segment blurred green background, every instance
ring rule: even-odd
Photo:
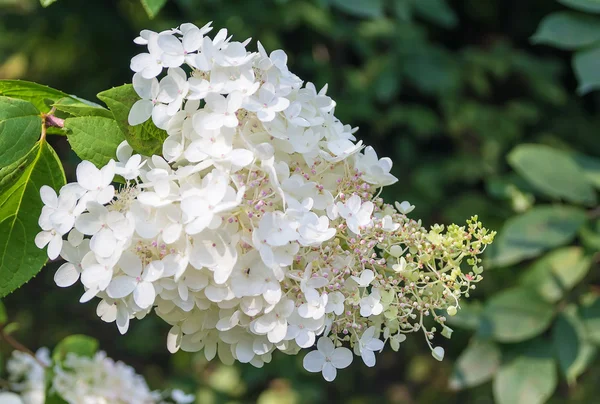
[[[93,101],[97,92],[131,81],[130,58],[141,51],[132,41],[141,29],[163,30],[187,22],[225,27],[238,39],[253,37],[270,50],[281,48],[288,52],[290,69],[319,88],[329,82],[329,93],[337,102],[336,114],[342,121],[360,127],[358,137],[392,160],[399,182],[385,191],[384,197],[417,205],[412,216],[422,218],[424,224],[461,222],[476,213],[487,227],[500,231],[497,247],[486,256],[490,268],[461,316],[456,316],[453,339],[437,341],[446,348],[446,360],[435,362],[420,334],[408,339],[397,354],[386,348],[375,368],[366,368],[358,359],[331,384],[301,368],[301,358],[275,354],[273,362],[260,370],[244,364],[231,367],[205,362],[200,355],[166,352],[165,340],[169,326],[153,316],[133,323],[125,337],[95,315],[95,303],[79,304],[80,289],[58,290],[52,279],[58,264],[50,264],[33,280],[4,300],[10,316],[21,327],[13,335],[29,347],[52,346],[71,333],[94,335],[111,357],[125,361],[145,375],[152,388],[177,387],[198,394],[198,403],[310,403],[314,402],[383,403],[532,403],[596,402],[600,391],[600,361],[596,360],[596,345],[600,340],[599,274],[600,226],[596,195],[580,198],[568,192],[547,190],[543,174],[551,184],[564,173],[563,183],[586,181],[597,188],[600,182],[598,94],[578,95],[576,78],[570,66],[571,52],[531,43],[530,38],[544,17],[566,7],[550,0],[169,0],[155,19],[150,20],[138,0],[60,0],[46,9],[36,0],[0,0],[0,77],[32,80]],[[52,138],[71,178],[76,160],[64,138]],[[519,144],[547,145],[549,154],[528,156]],[[594,3],[590,0],[561,0],[565,3]],[[597,17],[580,14],[590,22]]]

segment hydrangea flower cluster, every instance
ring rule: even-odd
[[[51,375],[50,386],[50,393],[56,393],[69,404],[188,404],[194,401],[194,396],[185,394],[179,390],[168,392],[150,391],[143,377],[137,374],[133,368],[121,362],[116,362],[106,356],[105,352],[99,351],[93,358],[78,356],[72,353],[68,353],[62,367],[55,366]],[[48,348],[40,348],[36,353],[36,357],[20,351],[13,351],[11,358],[7,362],[8,380],[12,392],[0,392],[0,402],[7,404],[42,404],[46,402],[46,368],[52,365]]]
[[[39,248],[48,245],[48,257],[66,259],[54,277],[59,287],[69,286],[80,280],[85,290],[80,302],[100,298],[97,313],[104,321],[113,322],[125,334],[131,320],[154,312],[172,326],[166,341],[169,351],[203,351],[209,361],[217,355],[224,364],[236,360],[259,367],[269,362],[275,349],[291,355],[318,344],[303,360],[307,371],[321,372],[328,382],[352,362],[352,351],[371,367],[387,341],[396,351],[407,333],[422,330],[434,356],[441,360],[443,350],[430,345],[436,328],[426,324],[432,318],[449,335],[445,314],[453,315],[459,307],[459,299],[470,292],[481,279],[480,255],[494,237],[473,217],[466,226],[435,226],[429,230],[406,216],[415,207],[406,202],[388,205],[378,196],[381,188],[398,181],[390,172],[393,163],[355,139],[354,129],[335,118],[335,102],[311,83],[305,83],[288,70],[286,54],[279,49],[269,54],[258,42],[258,53],[246,50],[250,40],[235,42],[223,28],[212,38],[207,35],[213,27],[184,24],[178,28],[162,32],[143,31],[135,41],[149,50],[132,58],[133,86],[140,98],[131,109],[128,122],[134,126],[150,120],[168,134],[161,155],[141,156],[124,141],[117,150],[117,159],[100,168],[85,160],[77,167],[77,182],[65,186],[58,195],[47,186],[40,192],[45,205],[40,219]],[[111,184],[118,174],[127,182],[118,190]],[[471,267],[467,273],[460,270],[463,261]]]

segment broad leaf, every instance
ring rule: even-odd
[[[476,386],[491,379],[500,365],[501,358],[501,354],[500,350],[494,342],[477,339],[475,339],[470,342],[468,347],[463,351],[457,360],[451,377],[449,383],[450,387],[455,390],[459,390]]]
[[[447,4],[447,0],[417,0],[412,3],[415,13],[424,18],[444,28],[452,28],[456,26],[458,22],[458,18],[452,8]]]
[[[146,12],[151,19],[155,17],[165,4],[166,4],[167,0],[140,0],[142,5],[144,8]]]
[[[5,307],[2,301],[0,299],[0,326],[4,325],[8,320],[8,318]]]
[[[531,38],[532,42],[544,44],[567,50],[573,50],[588,46],[600,41],[600,18],[573,12],[556,12],[545,17],[540,24],[536,32]]]
[[[486,320],[486,326],[492,327],[489,332],[494,339],[500,342],[510,343],[523,341],[533,337],[539,334],[548,328],[554,315],[554,307],[542,299],[531,289],[516,287],[518,288],[507,289],[498,293],[489,299],[484,308],[483,315]]]
[[[46,86],[31,82],[20,80],[0,80],[0,95],[10,97],[16,98],[30,102],[36,106],[41,112],[47,112],[51,109],[50,105],[65,97],[69,97],[69,95],[61,91]]]
[[[522,283],[533,289],[548,302],[557,302],[578,283],[584,278],[589,271],[591,263],[591,257],[584,254],[583,248],[574,246],[554,250],[535,262],[522,278]]]
[[[546,250],[565,244],[572,240],[581,226],[586,222],[587,216],[584,210],[575,207],[565,206],[538,206],[523,214],[510,218],[499,233],[489,251],[488,257],[494,266],[505,266],[517,263],[525,259],[532,258],[539,255]]]
[[[567,380],[569,384],[574,384],[577,378],[584,372],[596,355],[596,348],[587,341],[584,325],[579,318],[575,306],[570,306],[562,313],[557,317],[552,330],[552,338],[554,347],[560,368]]]
[[[47,260],[46,251],[37,248],[34,242],[34,238],[39,231],[38,220],[43,204],[40,198],[39,191],[43,185],[49,185],[57,191],[64,185],[66,181],[61,162],[52,148],[43,139],[29,152],[34,156],[31,161],[24,169],[22,174],[5,193],[0,194],[0,297],[5,296],[28,281],[38,273]]]
[[[542,404],[550,397],[556,388],[557,384],[556,364],[552,358],[529,356],[521,356],[502,366],[495,376],[493,386],[494,396],[497,404]]]
[[[580,169],[584,174],[588,181],[592,184],[598,189],[600,189],[600,159],[592,157],[587,156],[582,154],[577,154],[573,156],[574,160],[578,165]]]
[[[77,335],[71,335],[63,339],[54,349],[52,355],[52,359],[55,364],[60,365],[68,355],[66,354],[72,353],[78,356],[87,357],[93,357],[96,352],[97,352],[99,344],[97,340],[89,336],[76,334]]]
[[[0,168],[8,166],[22,158],[26,155],[40,137],[42,121],[39,110],[31,103],[23,100],[0,96]]]
[[[510,152],[507,158],[508,162],[514,169],[537,189],[551,197],[564,199],[576,203],[581,203],[589,205],[594,205],[596,201],[596,193],[579,166],[569,154],[549,146],[536,144],[524,144],[518,146]]]
[[[128,118],[129,112],[132,106],[139,98],[132,85],[128,84],[108,90],[98,94],[98,98],[106,103],[113,114],[115,119],[126,139],[132,148],[140,154],[148,156],[156,154],[158,155],[162,154],[162,145],[167,136],[165,131],[157,128],[153,123],[151,119],[140,125],[132,126],[128,125]]]
[[[587,302],[581,307],[579,311],[580,317],[585,328],[587,336],[589,340],[598,345],[600,345],[600,298],[595,298],[592,302]]]
[[[115,159],[117,147],[124,139],[123,135],[114,119],[96,116],[91,116],[87,117],[81,117],[69,118],[65,120],[65,126],[69,131],[67,135],[70,145],[75,152],[81,159],[90,161],[99,167],[106,165],[110,159]]]
[[[69,97],[61,99],[53,105],[58,111],[64,112],[76,117],[85,116],[99,116],[113,119],[112,113],[109,110],[98,105],[96,106],[90,103],[84,102],[80,100]]]
[[[376,18],[383,16],[383,0],[371,0],[367,1],[361,0],[330,0],[331,4],[339,9],[348,13],[359,17]]]
[[[31,162],[35,159],[36,155],[32,153],[29,153],[17,161],[8,166],[0,168],[0,196],[13,185],[22,175],[24,171]]]
[[[586,50],[578,51],[573,58],[573,67],[579,84],[578,89],[578,93],[585,94],[593,90],[600,88],[600,47],[595,47]]]
[[[558,2],[566,6],[582,11],[594,13],[600,13],[600,0],[558,0]]]

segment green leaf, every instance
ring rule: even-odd
[[[551,322],[554,315],[554,307],[540,298],[535,292],[530,289],[519,287],[504,290],[496,294],[490,298],[484,308],[483,315],[491,329],[491,335],[496,341],[510,343],[524,341],[537,335],[547,329]]]
[[[142,5],[144,8],[149,17],[149,18],[153,19],[167,2],[167,0],[140,0]]]
[[[586,341],[584,325],[577,315],[577,310],[575,306],[570,306],[562,313],[557,317],[552,330],[552,335],[553,343],[560,369],[565,376],[569,384],[574,384],[576,380],[586,369],[596,355],[596,348]]]
[[[580,169],[584,174],[588,181],[592,184],[598,189],[600,189],[600,159],[591,157],[581,154],[577,154],[573,156],[574,160],[579,166]]]
[[[493,386],[494,396],[497,404],[542,404],[550,397],[556,388],[558,380],[557,379],[556,364],[552,358],[524,356],[520,356],[500,368],[494,379]]]
[[[67,113],[76,117],[87,116],[99,116],[108,118],[113,119],[112,113],[107,109],[100,106],[94,106],[93,104],[85,102],[70,97],[66,97],[61,99],[52,106],[58,110]]]
[[[332,5],[341,10],[357,17],[374,18],[383,17],[383,0],[371,0],[367,1],[361,0],[329,0]]]
[[[47,7],[56,2],[58,0],[40,0],[40,2],[43,7]]]
[[[69,131],[67,135],[70,145],[75,152],[81,159],[90,161],[99,167],[106,165],[110,160],[115,158],[118,145],[125,139],[123,135],[114,119],[96,116],[82,117],[69,118],[65,120],[65,126]]]
[[[106,103],[113,114],[116,121],[129,144],[138,153],[148,156],[156,154],[158,155],[162,154],[162,145],[167,136],[166,131],[156,128],[151,119],[138,126],[129,126],[128,121],[129,111],[135,102],[140,99],[130,83],[119,87],[116,87],[98,94],[98,98]]]
[[[2,167],[0,169],[0,196],[13,185],[15,181],[19,179],[28,165],[32,162],[35,157],[35,154],[29,153],[17,161],[8,166]]]
[[[537,206],[525,213],[510,218],[499,233],[491,247],[487,256],[490,260],[490,264],[497,266],[506,266],[514,264],[526,259],[536,257],[544,251],[567,243],[573,239],[579,229],[587,221],[587,216],[584,210],[569,206]]]
[[[477,339],[473,339],[468,346],[460,355],[457,360],[451,377],[449,381],[450,388],[454,390],[460,390],[476,386],[485,382],[491,379],[500,365],[501,358],[501,354],[500,350],[494,342]]]
[[[458,22],[458,18],[452,8],[448,5],[446,0],[418,0],[413,2],[413,9],[418,15],[427,20],[444,28],[455,28]]]
[[[0,326],[4,325],[8,320],[8,318],[5,307],[2,301],[0,299]]]
[[[600,13],[600,0],[558,0],[558,2],[564,5],[578,10],[583,11],[594,13]]]
[[[579,313],[587,335],[590,341],[600,346],[600,298],[597,298],[590,302],[587,302],[580,307]]]
[[[594,48],[583,50],[576,52],[573,58],[573,68],[579,84],[577,91],[582,95],[596,89],[600,88],[600,47],[594,47]]]
[[[460,304],[461,308],[460,309],[455,316],[447,316],[447,323],[454,327],[458,327],[470,330],[477,330],[481,325],[481,315],[483,310],[483,306],[479,302],[475,301],[465,301]]]
[[[0,168],[10,165],[24,157],[40,137],[42,121],[39,110],[31,103],[23,100],[0,96]]]
[[[589,271],[591,264],[591,256],[585,256],[583,248],[574,246],[554,250],[534,263],[521,279],[522,283],[534,290],[547,301],[553,303],[559,300],[578,283],[584,278]]]
[[[509,153],[507,160],[514,170],[527,180],[532,186],[551,197],[564,199],[571,202],[592,205],[596,204],[596,195],[595,191],[580,168],[571,155],[567,153],[545,145],[535,144],[524,144],[516,147]]]
[[[0,194],[0,297],[5,296],[28,281],[39,272],[47,259],[46,251],[37,248],[34,242],[35,235],[39,232],[38,220],[43,204],[40,198],[39,191],[42,185],[49,185],[57,191],[66,183],[65,177],[61,162],[52,148],[43,138],[30,152],[33,156],[21,175],[6,192]]]
[[[561,49],[570,50],[579,49],[591,45],[600,40],[600,19],[596,17],[568,11],[556,12],[545,17],[540,24],[536,32],[531,39],[533,43],[544,44],[554,46]]]
[[[65,93],[46,86],[31,82],[20,80],[0,80],[0,95],[19,99],[31,102],[36,108],[42,112],[49,112],[51,108],[50,105],[65,97],[69,97],[69,95]],[[46,102],[46,100],[50,100],[52,102]]]
[[[55,364],[62,364],[68,353],[72,353],[78,356],[85,357],[93,357],[98,350],[99,344],[97,340],[91,337],[84,335],[77,334],[75,335],[71,335],[63,339],[54,349],[52,355],[52,359]]]

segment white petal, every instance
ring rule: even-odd
[[[79,184],[84,188],[88,190],[96,190],[100,186],[101,182],[101,175],[100,171],[93,163],[84,160],[77,166],[76,173],[77,180]]]
[[[49,231],[42,231],[37,234],[35,238],[35,243],[38,248],[42,249],[52,240],[53,236],[51,232]]]
[[[63,263],[59,268],[55,274],[54,279],[55,283],[60,287],[67,287],[73,285],[79,278],[79,273],[76,268],[72,263]]]
[[[333,355],[335,348],[333,343],[330,338],[326,337],[323,337],[318,340],[317,345],[317,349],[325,356],[329,356]]]
[[[329,382],[333,381],[336,378],[337,372],[336,368],[329,362],[326,362],[323,367],[322,372],[324,379]]]
[[[51,207],[57,207],[58,205],[58,198],[56,193],[54,189],[46,185],[45,185],[41,187],[40,192],[40,196],[44,204]]]
[[[119,331],[121,334],[125,334],[127,332],[129,325],[130,321],[129,314],[126,308],[123,304],[117,306],[117,314],[116,321],[117,327]]]
[[[303,362],[303,366],[307,371],[312,372],[321,372],[325,363],[325,357],[317,350],[315,350],[310,352],[304,357]]]
[[[336,349],[331,357],[331,362],[336,368],[341,369],[348,367],[352,363],[353,359],[353,355],[351,351],[347,348],[342,347]]]
[[[59,255],[61,250],[62,250],[63,240],[61,236],[57,234],[53,236],[48,245],[48,251],[47,249],[48,257],[52,260],[56,259]]]
[[[106,258],[111,256],[115,252],[117,242],[112,230],[106,229],[102,229],[97,233],[93,236],[90,242],[90,246],[91,250],[95,252],[98,256]]]
[[[182,336],[182,332],[180,326],[176,325],[170,329],[168,334],[167,341],[167,346],[168,350],[172,353],[176,353],[179,349],[181,344]]]
[[[144,99],[137,101],[132,107],[129,112],[128,119],[129,125],[134,126],[138,125],[147,121],[152,115],[154,107],[151,101]]]
[[[363,349],[361,353],[361,356],[366,366],[371,367],[375,366],[376,360],[374,352],[367,349]]]
[[[435,347],[432,352],[432,355],[436,360],[441,361],[443,360],[445,352],[443,348],[438,346],[439,347]]]
[[[246,340],[243,340],[237,344],[236,349],[236,355],[239,362],[244,363],[249,363],[253,359],[255,355],[252,348],[252,343]]]
[[[133,292],[136,287],[137,283],[135,279],[129,276],[123,275],[122,276],[118,276],[112,279],[106,291],[109,297],[114,298],[122,298],[127,296]]]
[[[153,304],[156,297],[155,287],[149,282],[140,282],[135,289],[133,294],[135,303],[141,308],[145,309],[149,307]]]

